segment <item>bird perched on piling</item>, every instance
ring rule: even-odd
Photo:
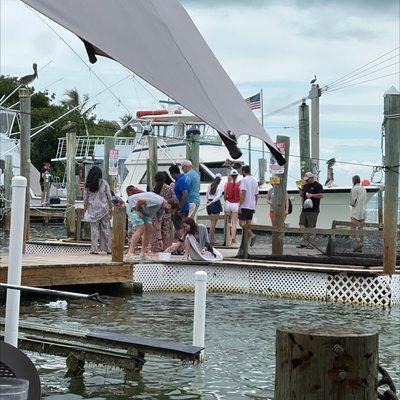
[[[310,84],[314,84],[316,81],[317,79],[315,74],[314,77],[315,78],[310,81]]]
[[[22,77],[19,79],[19,83],[21,86],[25,86],[31,83],[37,78],[38,78],[37,68],[37,64],[35,63],[33,63],[33,67],[34,73],[29,75],[26,75]]]
[[[68,121],[61,129],[62,132],[69,131],[74,128],[75,128],[77,124],[75,123],[77,122],[72,121]]]

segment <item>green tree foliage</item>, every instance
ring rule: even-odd
[[[44,162],[48,162],[57,155],[58,139],[65,136],[65,132],[61,129],[68,121],[72,121],[76,123],[75,130],[78,136],[113,136],[120,127],[119,123],[115,121],[101,120],[96,121],[96,116],[94,112],[96,105],[85,104],[89,96],[85,94],[81,96],[76,88],[66,90],[62,99],[57,104],[55,94],[47,91],[36,91],[33,86],[31,89],[32,95],[31,99],[32,111],[31,125],[33,129],[47,123],[49,123],[57,118],[67,111],[75,107],[78,107],[65,117],[48,128],[32,139],[31,158],[33,165],[38,169],[42,168]],[[9,76],[0,75],[0,100],[3,96],[7,96],[18,87],[18,78]],[[2,105],[5,107],[10,107],[19,101],[18,94],[18,90]],[[53,172],[62,178],[65,166],[61,163],[53,163]],[[123,136],[134,136],[134,130],[129,127],[123,130]],[[14,124],[13,131],[18,133],[19,129],[18,124]],[[18,105],[13,108],[18,109]]]

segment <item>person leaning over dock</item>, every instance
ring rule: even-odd
[[[152,221],[154,217],[154,227],[157,233],[157,246],[162,249],[164,246],[161,233],[161,222],[165,212],[170,213],[174,213],[179,207],[178,203],[175,199],[167,201],[162,197],[152,192],[144,192],[133,195],[128,198],[128,203],[126,210],[134,228],[134,231],[127,255],[126,254],[127,259],[132,259],[134,256],[134,251],[140,238],[142,238],[142,244],[140,257],[140,261],[147,261],[152,259],[147,255],[153,228]]]
[[[198,172],[193,169],[192,162],[189,160],[184,160],[181,165],[184,173],[186,177],[186,182],[188,186],[188,192],[189,210],[188,217],[196,219],[198,209],[200,205],[200,176]]]
[[[90,222],[91,234],[91,254],[97,254],[101,251],[110,254],[111,252],[111,226],[110,221],[112,214],[112,199],[110,187],[106,180],[102,180],[102,172],[100,168],[94,165],[90,170],[87,177],[84,192],[84,209],[85,213],[84,220]]]
[[[363,225],[365,221],[366,217],[367,193],[365,188],[361,185],[361,181],[360,176],[356,175],[352,177],[353,186],[351,190],[350,196],[351,216],[352,228],[358,230],[362,231]],[[362,252],[363,242],[364,238],[362,233],[356,233],[355,236],[354,252]]]
[[[182,173],[177,165],[173,165],[169,168],[169,172],[174,181],[174,192],[179,203],[179,212],[175,214],[173,218],[173,222],[176,232],[178,238],[182,236],[183,232],[183,228],[182,224],[184,219],[188,217],[190,207],[188,194],[189,190],[186,180],[186,176]]]
[[[251,248],[255,242],[256,236],[250,229],[253,217],[256,209],[258,198],[259,193],[257,180],[251,175],[249,166],[243,166],[242,169],[243,178],[240,182],[240,191],[239,212],[238,216],[240,224],[242,228],[247,227]]]
[[[315,180],[315,175],[308,171],[303,178],[305,182],[300,191],[299,194],[302,199],[302,209],[299,222],[300,228],[315,228],[320,210],[320,202],[323,197],[323,188],[321,184]],[[313,248],[312,244],[315,239],[316,235],[314,234],[305,233],[297,248]]]
[[[219,173],[217,173],[213,182],[209,185],[207,189],[206,194],[207,208],[206,206],[207,213],[210,217],[210,236],[211,244],[215,244],[215,230],[219,215],[222,211],[221,198],[223,194],[223,188],[221,185],[221,181],[222,175]]]
[[[159,247],[157,234],[157,230],[153,228],[153,234],[151,243],[151,247],[153,252],[159,251],[163,251],[172,244],[173,240],[173,228],[172,217],[170,213],[165,213],[162,218],[161,223],[161,234],[163,245],[162,247]],[[177,201],[175,194],[172,188],[166,183],[168,175],[165,171],[160,171],[155,174],[155,186],[153,192],[164,198],[167,202],[168,201],[172,200]],[[153,225],[154,227],[156,222],[153,217]]]
[[[225,205],[225,213],[230,219],[231,241],[232,242],[227,245],[236,244],[237,223],[238,217],[238,213],[240,197],[240,183],[236,181],[239,175],[236,169],[232,169],[230,173],[231,179],[225,185],[224,191]]]
[[[126,233],[128,240],[128,244],[129,246],[133,233],[133,229],[132,220],[131,222],[128,215],[126,215]],[[132,195],[134,194],[143,193],[143,190],[142,190],[138,188],[133,185],[130,185],[126,187],[126,193],[128,198]],[[125,202],[128,203],[128,200]]]

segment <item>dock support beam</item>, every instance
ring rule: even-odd
[[[276,359],[275,400],[335,400],[339,399],[364,400],[377,400],[378,346],[378,334],[344,327],[323,327],[318,328],[302,327],[278,328],[276,336]]]
[[[312,84],[310,93],[309,97],[311,100],[311,168],[311,172],[319,177],[319,115],[319,99],[321,92],[318,84]]]
[[[153,135],[148,135],[148,141],[149,157],[147,163],[147,181],[148,191],[152,191],[155,185],[155,175],[158,170],[158,153],[157,140],[157,136]]]
[[[25,243],[29,240],[30,228],[30,180],[31,158],[31,140],[30,136],[31,132],[31,95],[29,89],[25,88],[20,88],[19,91],[21,127],[20,142],[20,175],[26,178],[27,182],[25,198],[25,210],[24,233],[24,250],[25,248]]]
[[[197,271],[195,274],[195,290],[194,309],[193,332],[193,346],[204,347],[205,341],[205,327],[206,305],[207,279],[207,272],[203,271]],[[204,349],[201,354],[200,361],[204,358]]]
[[[299,107],[298,111],[299,117],[299,137],[300,159],[300,178],[302,178],[306,172],[311,171],[310,154],[310,142],[309,119],[309,107],[306,103],[305,99],[303,99],[302,103]]]
[[[5,205],[4,226],[4,230],[9,232],[10,228],[11,207],[12,193],[11,183],[12,181],[12,155],[5,155],[5,162],[4,177],[5,199]]]
[[[68,132],[66,136],[67,138],[67,155],[66,153],[67,163],[66,167],[67,171],[67,200],[66,217],[66,221],[67,233],[68,237],[75,237],[76,231],[75,209],[76,191],[75,161],[76,139],[76,132]]]
[[[109,183],[111,190],[115,191],[114,190],[114,177],[109,174],[109,165],[110,151],[115,149],[115,138],[112,136],[108,137],[105,137],[104,142],[104,152],[103,173],[103,179],[104,179]]]
[[[113,225],[112,234],[112,262],[122,262],[123,258],[125,239],[125,222],[126,216],[125,209],[121,209],[118,207],[114,207]]]
[[[196,129],[191,129],[186,132],[186,158],[192,162],[192,168],[198,172],[199,172],[199,166],[200,162],[199,157],[200,135],[200,131]]]
[[[385,187],[384,210],[384,227],[383,250],[383,272],[386,274],[395,274],[396,264],[397,242],[398,204],[399,189],[400,139],[400,94],[397,90],[397,93],[386,93],[384,97],[384,116],[385,138],[385,156],[384,160],[385,170]]]
[[[274,227],[277,228],[284,229],[285,214],[285,210],[287,197],[287,181],[289,165],[290,138],[286,136],[277,136],[277,143],[284,143],[285,147],[285,155],[286,163],[284,169],[284,173],[279,175],[280,180],[279,184],[274,184],[274,212],[275,216],[274,223]],[[272,255],[283,255],[284,233],[283,231],[281,232],[273,232],[272,237]]]

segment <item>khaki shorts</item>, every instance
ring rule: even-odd
[[[319,213],[317,212],[308,212],[302,211],[300,215],[299,225],[304,226],[307,228],[312,228],[316,227],[318,216]]]

